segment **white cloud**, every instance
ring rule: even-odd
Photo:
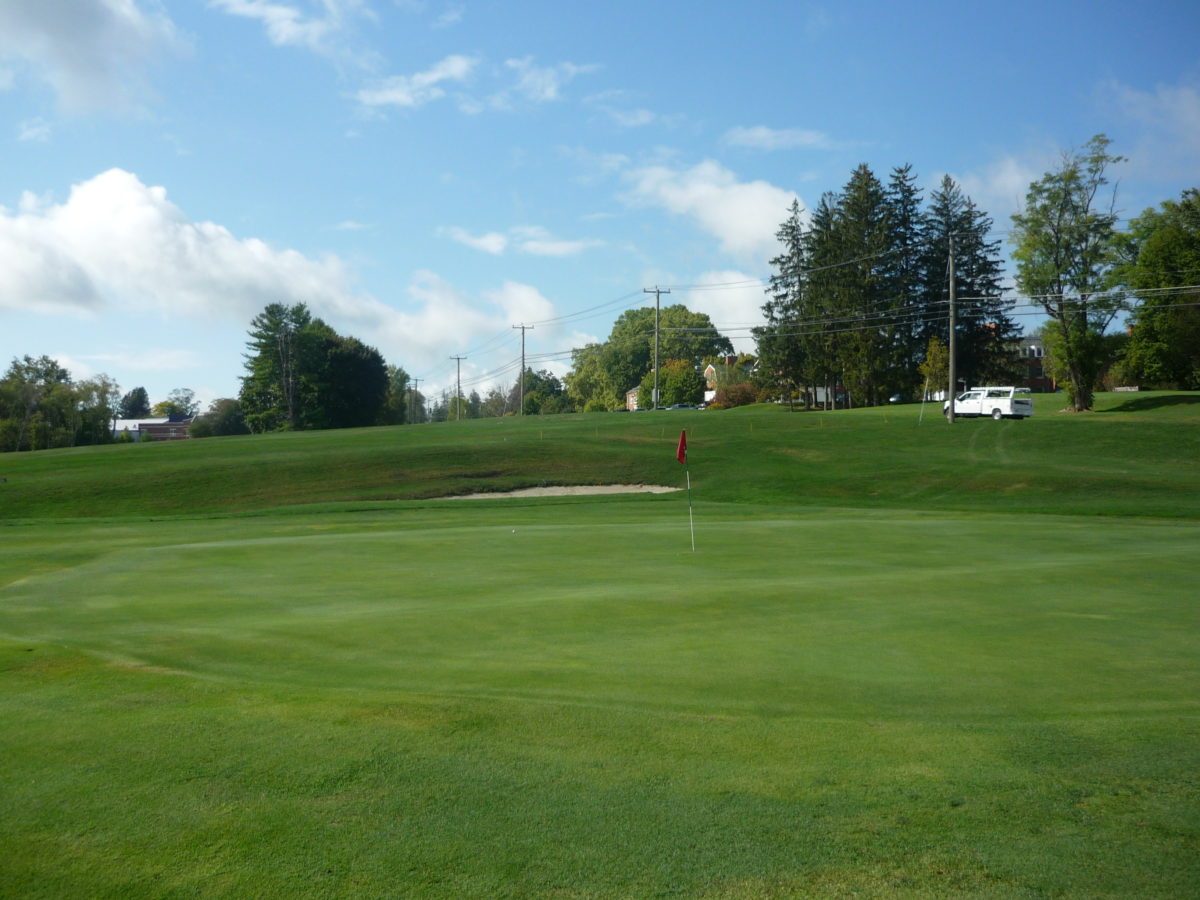
[[[632,186],[626,198],[633,204],[659,206],[674,214],[686,216],[719,240],[722,250],[741,261],[763,265],[776,251],[776,233],[796,195],[762,180],[739,182],[735,174],[709,159],[689,169],[681,170],[662,165],[639,168],[627,174]]]
[[[72,0],[68,2],[0,2],[0,60],[14,61],[38,79],[50,83],[64,109],[74,112],[98,109],[125,110],[149,93],[143,81],[143,69],[167,51],[180,51],[182,44],[170,19],[158,8],[148,12],[135,0]]]
[[[1143,91],[1113,80],[1100,86],[1100,104],[1103,111],[1132,125],[1136,134],[1130,147],[1124,148],[1114,145],[1112,151],[1129,158],[1129,169],[1148,180],[1170,178],[1194,181],[1200,169],[1200,86],[1195,84],[1157,85],[1153,90]]]
[[[141,346],[125,348],[118,352],[88,355],[76,358],[71,366],[66,366],[74,375],[79,367],[93,375],[97,370],[103,371],[107,368],[116,368],[132,371],[156,372],[190,370],[200,367],[204,361],[204,355],[192,348],[176,347]]]
[[[33,119],[24,121],[18,126],[18,140],[25,142],[43,142],[48,141],[51,135],[51,125],[39,116]]]
[[[539,226],[519,226],[511,228],[507,235],[499,232],[489,232],[477,236],[458,226],[444,226],[437,230],[437,235],[449,238],[468,247],[494,255],[502,255],[512,245],[521,253],[537,256],[558,257],[573,256],[586,250],[603,245],[603,241],[592,239],[568,240],[557,239],[547,230]]]
[[[522,253],[538,256],[563,257],[576,255],[588,249],[603,246],[603,241],[593,239],[567,240],[556,239],[546,229],[536,226],[521,226],[511,230]]]
[[[321,0],[322,16],[308,15],[295,4],[273,0],[209,0],[210,6],[231,15],[256,21],[262,25],[271,44],[281,47],[298,47],[325,55],[346,55],[340,43],[348,32],[351,23],[355,17],[375,18],[373,12],[362,0]]]
[[[336,256],[313,260],[293,250],[276,250],[257,238],[239,239],[222,226],[209,222],[193,222],[167,198],[165,188],[145,186],[134,174],[115,168],[73,187],[67,201],[58,205],[26,193],[17,212],[0,209],[0,257],[7,261],[0,269],[0,308],[30,308],[44,312],[93,312],[108,307],[161,311],[165,315],[213,315],[245,320],[269,303],[286,297],[290,302],[306,302],[316,310],[340,309],[358,302],[351,292],[348,274]]]
[[[507,248],[508,240],[506,236],[498,232],[489,232],[479,236],[474,236],[464,229],[456,226],[440,227],[436,233],[440,236],[444,236],[464,245],[494,255],[502,255]]]
[[[394,76],[385,80],[375,87],[362,89],[357,94],[357,99],[366,106],[395,106],[405,108],[414,108],[445,96],[445,91],[441,84],[448,82],[465,82],[469,77],[479,60],[457,54],[446,57],[427,70],[408,76]]]
[[[432,25],[433,28],[438,29],[450,27],[461,23],[464,17],[464,8],[460,5],[455,5],[449,7],[441,13]]]
[[[352,220],[345,220],[334,226],[334,230],[341,231],[359,231],[369,229],[368,225]]]
[[[682,292],[682,300],[691,311],[706,313],[720,332],[729,338],[738,352],[755,353],[755,342],[748,329],[764,324],[762,307],[765,300],[764,287],[759,279],[737,270],[717,270],[704,273],[694,280],[694,286]]]
[[[15,210],[0,208],[0,312],[94,318],[98,322],[155,320],[171,334],[188,329],[243,327],[270,302],[303,303],[336,329],[368,341],[410,371],[434,373],[424,387],[439,388],[446,383],[447,356],[500,334],[507,338],[513,324],[556,318],[555,306],[534,287],[510,281],[476,296],[463,293],[432,271],[415,273],[399,306],[387,305],[357,289],[341,258],[330,255],[317,259],[252,238],[239,238],[218,223],[190,221],[184,211],[168,200],[165,188],[144,185],[134,174],[115,168],[74,186],[64,203],[26,193]],[[197,368],[211,361],[212,351],[167,351],[173,338],[131,348],[111,345],[97,352],[70,350],[73,374],[116,368],[125,374]],[[497,365],[495,357],[482,353],[468,365],[483,373]],[[536,335],[555,333],[548,327]]]
[[[532,286],[506,280],[500,289],[483,293],[484,297],[502,312],[502,317],[514,323],[525,323],[543,321],[555,317],[556,311],[553,303]]]
[[[723,142],[731,146],[743,147],[768,151],[801,147],[827,149],[833,145],[828,136],[823,132],[804,129],[772,129],[764,126],[746,127],[739,126],[729,130],[722,138]]]
[[[556,101],[562,99],[562,89],[579,75],[592,73],[600,68],[595,65],[580,65],[566,61],[553,66],[536,66],[532,57],[507,59],[504,67],[516,74],[515,83],[492,95],[487,102],[493,109],[506,110],[513,107],[512,99],[515,94],[530,102],[541,103]]]
[[[1060,157],[1053,150],[1030,151],[1023,155],[1009,155],[996,160],[979,172],[968,172],[958,176],[952,175],[965,195],[975,202],[977,207],[986,212],[1001,229],[1006,229],[1011,215],[1021,209],[1030,184],[1054,166]],[[934,185],[940,184],[941,176],[935,174]]]
[[[649,110],[642,108],[626,110],[609,107],[602,107],[616,125],[627,128],[642,127],[654,124],[658,118],[654,113]]]

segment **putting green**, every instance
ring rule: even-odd
[[[26,524],[7,528],[0,556],[0,650],[5,728],[1,735],[0,893],[24,896],[640,896],[743,897],[848,894],[911,896],[1177,895],[1195,884],[1200,711],[1195,592],[1200,523],[1153,520],[700,505],[693,555],[682,497],[397,505],[368,511],[154,522]]]

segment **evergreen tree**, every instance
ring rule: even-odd
[[[955,265],[956,311],[956,372],[961,384],[971,385],[1008,380],[1013,376],[1014,344],[1021,331],[1009,314],[1015,302],[1001,297],[1002,265],[998,240],[989,240],[992,222],[961,190],[949,176],[944,176],[939,188],[931,195],[930,207],[925,215],[925,236],[923,256],[923,335],[926,340],[935,336],[948,341],[949,301],[948,265],[952,236]]]
[[[789,395],[807,380],[805,322],[806,258],[805,235],[801,219],[802,211],[798,202],[794,200],[787,217],[776,234],[781,246],[781,253],[769,261],[773,269],[767,290],[769,298],[762,308],[766,324],[754,330],[761,371],[773,387]]]
[[[884,394],[889,395],[897,391],[912,391],[912,375],[920,360],[924,349],[923,332],[924,307],[922,293],[922,260],[925,237],[925,226],[921,194],[910,164],[893,169],[886,191],[889,230],[888,253],[880,260],[887,283],[889,322],[884,335],[888,350],[887,373]]]
[[[123,396],[120,402],[119,418],[132,419],[149,417],[151,410],[148,394],[144,387],[138,386]]]
[[[892,342],[893,302],[887,257],[893,249],[891,245],[892,231],[888,198],[882,185],[867,165],[863,164],[854,170],[841,195],[834,224],[834,235],[840,264],[829,272],[830,302],[844,324],[836,342],[845,384],[859,404],[876,404],[886,393]]]

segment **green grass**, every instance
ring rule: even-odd
[[[1197,395],[1106,396],[1094,415],[1056,415],[1042,396],[1030,422],[918,422],[917,406],[821,415],[762,408],[721,413],[585,416],[40,453],[0,459],[0,760],[0,897],[850,897],[1181,897],[1200,885],[1200,656],[1197,644]],[[689,428],[698,550],[691,554],[685,495],[445,502],[436,493],[548,483],[679,482],[673,451],[679,427]]]

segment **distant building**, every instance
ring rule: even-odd
[[[1018,361],[1023,374],[1023,382],[1022,386],[1029,387],[1032,391],[1042,393],[1054,393],[1057,389],[1056,381],[1046,374],[1044,365],[1045,355],[1044,344],[1040,338],[1029,336],[1021,338],[1018,345]]]
[[[114,438],[120,438],[123,432],[128,432],[134,441],[148,440],[155,441],[188,439],[188,430],[195,416],[175,415],[177,416],[134,419],[116,419],[112,430]]]
[[[634,388],[626,392],[626,409],[630,411],[634,411],[638,409],[639,386]]]

